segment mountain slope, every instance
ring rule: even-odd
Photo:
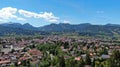
[[[3,24],[0,24],[0,35],[4,35],[10,33],[15,33],[19,35],[19,34],[28,35],[39,34],[37,33],[44,34],[51,34],[49,33],[57,32],[61,34],[68,33],[79,33],[77,34],[81,35],[85,36],[83,35],[95,36],[99,35],[108,36],[112,36],[119,35],[120,37],[120,25],[113,24],[101,25],[94,25],[87,23],[82,24],[78,24],[74,25],[66,23],[54,24],[47,25],[42,27],[34,27],[31,25],[27,23],[22,25],[23,24],[15,23],[7,23]]]
[[[19,23],[15,23],[9,22],[10,23],[6,23],[0,24],[0,26],[8,27],[15,28],[19,28],[29,30],[38,30],[36,29],[38,28],[34,27],[28,23],[23,24],[23,25]]]
[[[6,35],[11,34],[24,35],[28,35],[41,34],[47,34],[44,32],[39,30],[38,28],[34,27],[31,25],[27,23],[22,25],[23,24],[17,23],[3,23],[5,24],[0,24],[0,35]]]
[[[93,35],[92,36],[96,35],[100,35],[111,36],[115,34],[113,33],[116,33],[120,35],[120,25],[117,25],[117,26],[113,24],[109,25],[92,25],[88,23],[75,25],[67,24],[61,23],[63,24],[55,24],[47,25],[43,27],[40,28],[41,31],[52,32],[62,32],[66,33],[67,32],[71,33],[72,32],[76,32],[80,34],[81,35],[91,35],[89,36]]]

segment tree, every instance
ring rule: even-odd
[[[112,57],[110,59],[110,63],[113,64],[111,67],[113,66],[116,67],[120,67],[120,51],[116,50],[114,50],[113,53]]]
[[[87,53],[85,61],[86,63],[86,65],[91,65],[91,60],[89,55]]]
[[[93,67],[95,67],[95,59],[93,59],[92,66]]]
[[[84,67],[85,63],[82,58],[81,59],[79,62],[78,60],[77,67]]]
[[[65,60],[63,56],[62,56],[60,57],[59,58],[59,66],[61,67],[65,67]]]

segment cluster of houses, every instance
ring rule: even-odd
[[[6,38],[0,39],[0,67],[9,67],[11,65],[16,65],[14,64],[20,65],[22,60],[26,60],[31,59],[29,60],[33,63],[31,64],[36,64],[40,62],[40,60],[43,56],[43,55],[42,51],[41,51],[37,49],[36,48],[32,49],[28,47],[27,46],[35,44],[48,43],[54,43],[58,42],[58,41],[63,43],[64,44],[59,47],[64,51],[62,52],[70,53],[72,57],[73,55],[75,58],[75,60],[80,60],[81,57],[85,58],[84,57],[87,55],[84,52],[84,51],[88,51],[92,59],[93,58],[104,58],[102,59],[110,58],[110,54],[111,55],[113,50],[115,49],[120,50],[120,48],[119,43],[117,43],[113,41],[105,41],[101,39],[88,39],[82,38],[78,39],[63,37],[53,36],[49,36],[51,37],[38,38],[28,39],[24,39],[22,38],[18,40],[19,39],[13,38]],[[83,54],[82,53],[79,57],[76,52],[77,51],[83,51]],[[107,50],[107,53],[105,53],[99,54],[101,53],[99,52],[104,50],[102,49]],[[64,43],[67,42],[69,46],[68,48],[65,48]],[[65,59],[70,57],[68,56],[64,56]],[[77,46],[72,45],[75,43],[77,43]]]
[[[29,58],[32,64],[36,64],[39,63],[39,62],[43,55],[43,53],[37,49],[33,48],[35,49],[26,48],[26,46],[27,46],[32,43],[30,41],[21,39],[21,41],[18,41],[14,39],[16,38],[12,39],[4,39],[0,41],[0,67],[8,67],[12,65],[16,65],[14,64],[20,65],[21,64],[23,60],[28,60]]]
[[[96,39],[78,39],[74,40],[74,42],[73,41],[72,39],[65,39],[63,42],[67,41],[69,43],[70,41],[69,48],[65,49],[64,46],[61,46],[61,48],[64,52],[68,53],[68,52],[73,56],[75,57],[75,60],[80,60],[80,58],[85,58],[86,56],[86,52],[89,53],[89,54],[92,60],[93,59],[98,59],[99,58],[106,59],[110,58],[114,50],[119,50],[120,52],[120,43],[118,42],[111,41],[107,40],[106,42],[106,40]],[[79,55],[76,54],[79,54],[76,52],[84,52]],[[76,43],[77,43],[77,46],[74,46],[74,43]],[[68,56],[67,58],[69,58]],[[66,56],[65,57],[66,59]]]

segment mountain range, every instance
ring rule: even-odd
[[[77,24],[76,25],[74,24],[63,23],[55,24],[52,23],[52,24],[40,27],[35,27],[29,24],[30,23],[22,24],[18,23],[14,23],[10,22],[12,23],[6,23],[0,24],[0,35],[12,34],[13,33],[20,35],[20,34],[25,35],[32,35],[36,34],[40,33],[38,34],[44,34],[42,35],[47,34],[51,34],[53,32],[60,33],[64,34],[62,33],[78,33],[80,35],[86,35],[93,36],[100,35],[109,36],[120,35],[120,25],[114,24],[98,25],[93,25],[89,23]]]

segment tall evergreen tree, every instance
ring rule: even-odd
[[[61,67],[65,67],[65,60],[63,56],[62,56],[60,57],[59,58],[59,66]]]
[[[89,54],[87,54],[86,56],[85,63],[86,61],[86,65],[91,65],[91,60]]]

